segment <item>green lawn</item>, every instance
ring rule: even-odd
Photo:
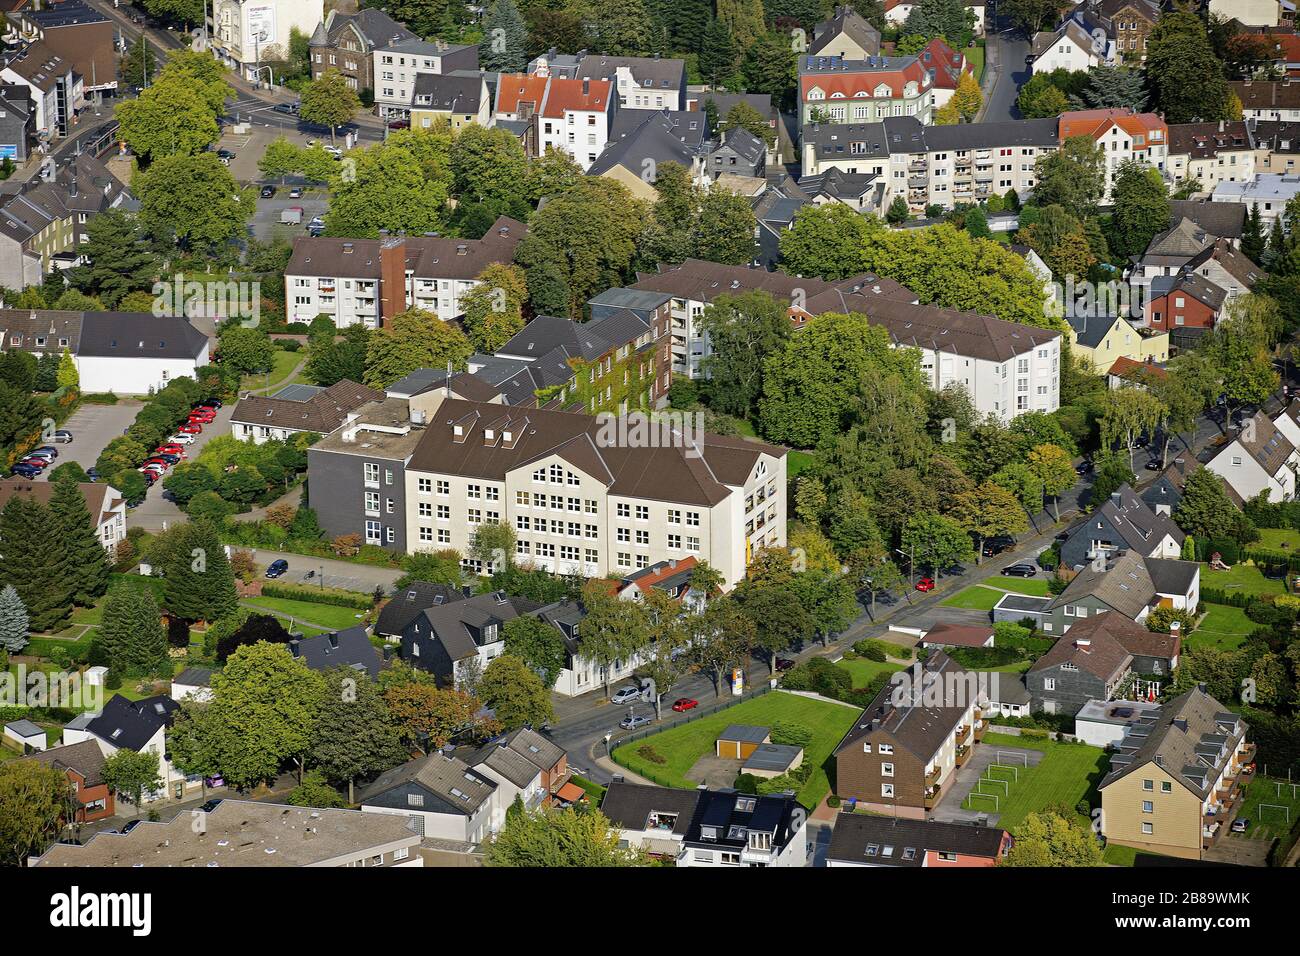
[[[1020,824],[1028,814],[1057,804],[1073,809],[1083,799],[1094,800],[1096,787],[1110,764],[1103,749],[1081,744],[1060,743],[988,732],[980,746],[984,748],[1013,747],[1044,751],[1044,757],[1037,766],[1019,772],[1019,780],[1010,783],[1009,794],[1000,800],[998,825],[1010,829]],[[992,800],[977,800],[973,808],[992,810]]]
[[[1161,854],[1156,854],[1145,851],[1140,851],[1135,848],[1118,844],[1110,844],[1105,847],[1103,858],[1105,863],[1113,866],[1132,867],[1136,865],[1136,860],[1140,857],[1156,859],[1169,859]]]
[[[852,675],[854,688],[866,687],[879,673],[892,673],[903,669],[906,665],[892,661],[878,662],[859,657],[857,658],[845,658],[838,662],[838,666],[846,670]]]
[[[1211,570],[1208,564],[1201,564],[1201,589],[1212,589],[1249,594],[1280,594],[1285,592],[1284,582],[1280,579],[1265,578],[1255,565],[1240,563],[1233,565],[1230,571],[1219,571]]]
[[[810,467],[814,461],[814,457],[811,453],[793,450],[788,453],[787,460],[787,469],[789,478],[797,477],[800,473]]]
[[[1254,838],[1285,839],[1290,829],[1300,823],[1300,784],[1294,787],[1286,781],[1257,775],[1246,784],[1243,803],[1238,813],[1238,819],[1245,818],[1251,821],[1245,835]],[[1286,820],[1286,814],[1278,806],[1289,808],[1289,826]],[[1265,805],[1261,814],[1261,804]]]
[[[965,48],[961,51],[971,65],[976,79],[982,81],[985,67],[985,48],[984,44],[981,40],[973,46]]]
[[[273,364],[269,372],[243,376],[239,388],[259,391],[274,391],[276,387],[285,384],[296,367],[306,357],[304,351],[292,352],[277,348],[273,354]]]
[[[976,585],[965,588],[942,602],[942,606],[990,611],[1004,595],[1004,592],[983,586]]]
[[[1226,605],[1206,604],[1207,611],[1198,626],[1185,639],[1188,646],[1194,648],[1210,646],[1220,650],[1231,650],[1240,646],[1248,635],[1258,626],[1246,616],[1244,609]]]
[[[1034,578],[1023,578],[997,575],[989,578],[983,583],[989,586],[1020,594],[1041,597],[1047,596],[1050,592],[1047,580]]]
[[[362,623],[363,612],[356,609],[281,598],[257,597],[245,599],[242,603],[247,606],[259,608],[282,616],[294,618],[296,622],[308,622],[321,628],[340,630]]]
[[[1275,529],[1259,528],[1260,541],[1253,543],[1250,547],[1262,550],[1277,551],[1292,551],[1300,549],[1300,531],[1293,529]]]
[[[775,691],[723,710],[709,716],[616,748],[613,753],[614,760],[631,770],[664,785],[689,789],[697,784],[684,776],[702,755],[714,753],[717,736],[730,724],[772,725],[780,721],[791,721],[808,727],[815,735],[805,754],[805,764],[810,763],[816,768],[797,796],[801,804],[812,809],[831,791],[826,769],[831,752],[858,717],[857,709]],[[651,762],[636,751],[648,745],[664,759],[664,763]]]

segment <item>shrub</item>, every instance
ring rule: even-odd
[[[261,593],[264,597],[286,599],[351,608],[359,610],[368,610],[374,605],[373,596],[332,588],[314,588],[310,586],[273,583],[268,582],[263,585]]]
[[[840,808],[842,800],[836,795],[832,794],[827,797],[827,806],[833,809]]]
[[[853,650],[861,657],[873,661],[882,663],[886,661],[887,656],[885,647],[879,640],[873,639],[859,640],[853,646]]]
[[[778,721],[772,726],[771,737],[773,743],[798,747],[806,749],[814,739],[814,732],[805,725],[792,721]]]
[[[659,765],[665,764],[668,760],[659,753],[652,745],[645,744],[637,749],[637,754],[649,762]]]

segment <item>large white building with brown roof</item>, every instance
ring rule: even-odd
[[[511,262],[518,243],[528,234],[525,225],[504,215],[478,240],[427,236],[389,236],[379,239],[347,239],[324,237],[301,237],[295,240],[291,259],[285,270],[286,302],[289,321],[309,322],[321,314],[329,316],[339,328],[360,324],[374,329],[410,307],[425,309],[446,322],[463,314],[462,297],[479,284],[477,276],[490,264]]]
[[[468,556],[477,530],[484,524],[505,523],[513,527],[517,538],[515,560],[558,573],[598,577],[618,576],[667,560],[693,557],[716,567],[728,585],[739,582],[754,554],[766,547],[783,547],[786,542],[786,450],[743,439],[704,434],[692,428],[636,430],[646,419],[602,417],[445,399],[434,409],[404,472],[408,551],[453,548]],[[488,570],[478,562],[466,559],[471,570]]]

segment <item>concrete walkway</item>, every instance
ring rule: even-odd
[[[1027,767],[1034,767],[1044,758],[1044,752],[1040,750],[999,745],[993,746],[982,743],[974,748],[970,759],[950,780],[947,791],[932,814],[933,819],[944,822],[971,823],[985,822],[995,826],[1001,815],[992,809],[993,800],[978,800],[980,806],[987,805],[988,809],[968,810],[961,805],[989,766],[994,763],[1002,763],[1011,766],[1017,766],[1021,763],[1017,756],[1004,760],[999,759],[1000,755],[1025,755]],[[990,791],[1004,789],[999,787],[986,787]],[[1015,789],[1016,783],[1012,780],[1009,789]]]

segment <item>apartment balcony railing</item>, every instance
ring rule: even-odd
[[[937,783],[942,773],[942,767],[937,765],[927,770],[925,778],[925,783],[929,785]]]
[[[926,787],[923,800],[925,809],[932,809],[938,805],[943,795],[942,788],[937,785]]]
[[[965,743],[967,737],[971,728],[970,725],[965,724],[961,724],[956,729],[954,733],[954,740],[959,744]]]
[[[955,762],[958,767],[964,766],[969,759],[973,751],[969,746],[962,745],[957,748],[955,758]]]

